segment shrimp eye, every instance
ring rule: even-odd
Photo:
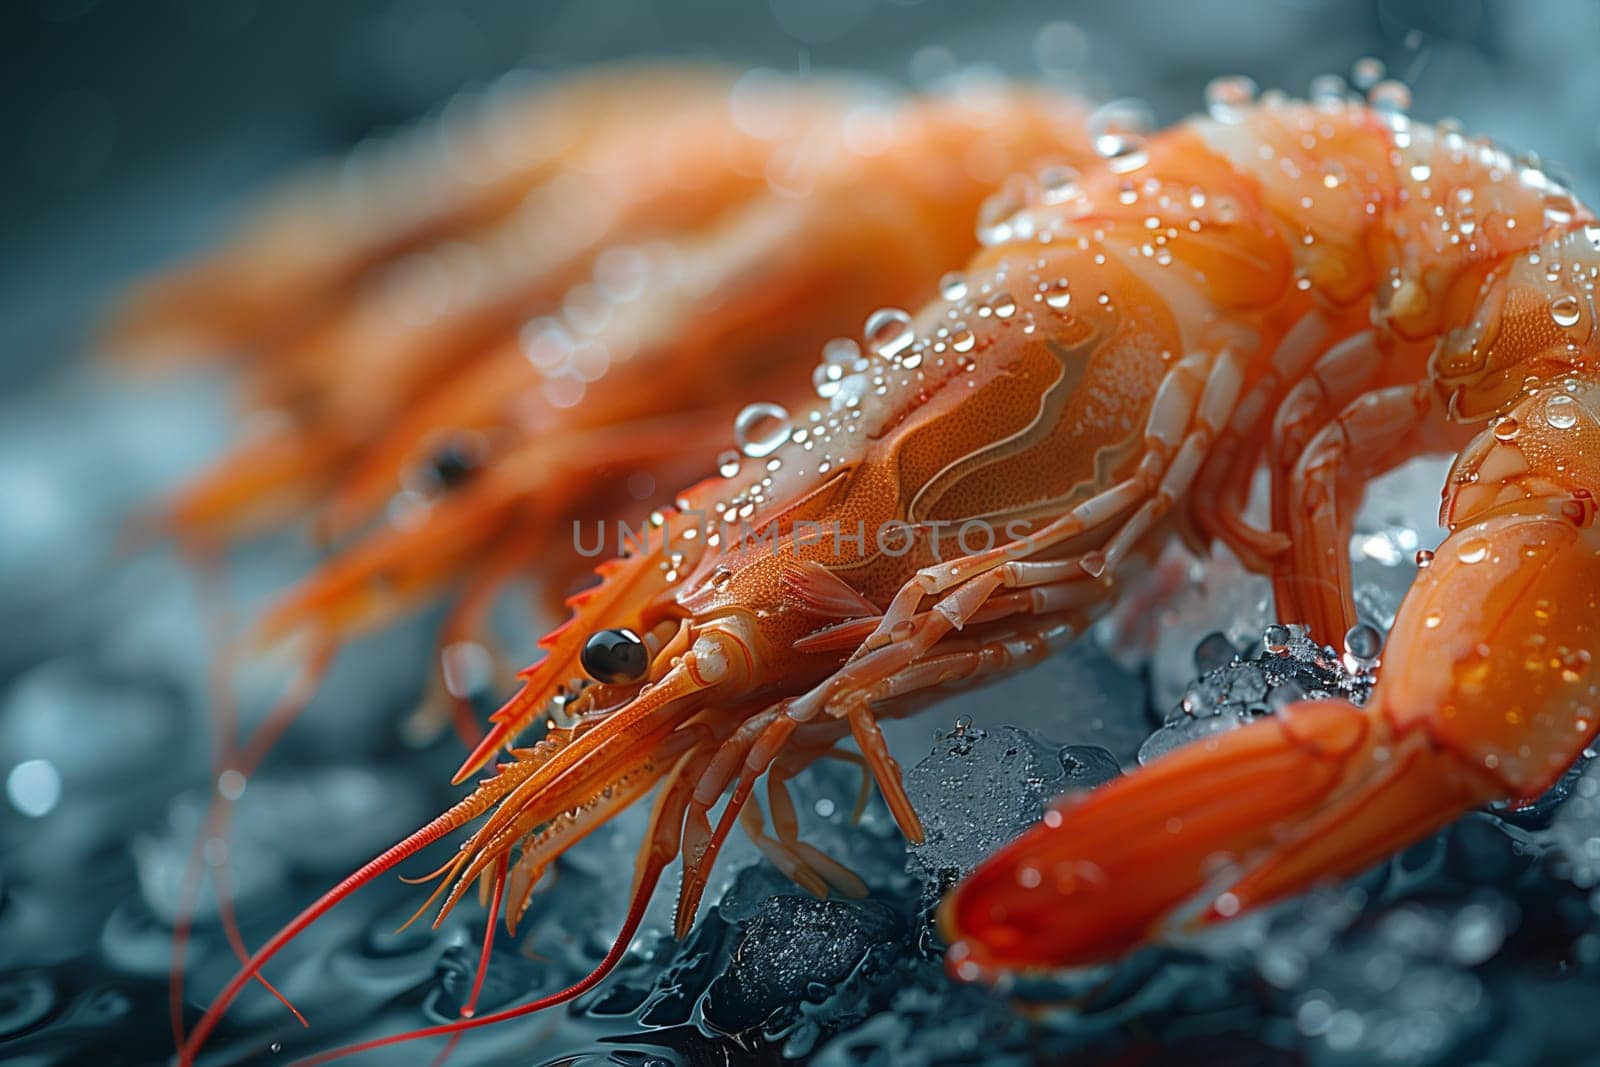
[[[585,644],[580,657],[581,666],[592,679],[604,684],[628,684],[644,680],[649,668],[650,658],[647,647],[641,638],[630,629],[619,628],[601,630],[593,634]]]
[[[476,471],[480,461],[477,451],[464,441],[453,438],[437,448],[427,459],[427,469],[433,480],[441,489],[448,490],[461,485]]]

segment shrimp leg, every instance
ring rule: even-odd
[[[991,970],[1090,962],[1126,950],[1188,920],[1184,902],[1199,899],[1198,924],[1224,919],[1305,889],[1318,880],[1348,876],[1493,798],[1532,799],[1549,787],[1598,733],[1589,650],[1600,641],[1600,527],[1584,495],[1536,493],[1503,485],[1497,501],[1472,512],[1462,506],[1454,529],[1400,606],[1378,685],[1362,709],[1339,701],[1299,702],[1276,716],[1177,752],[1086,797],[1057,804],[1054,815],[999,853],[945,903],[940,921],[956,947],[951,958],[958,975],[977,977]],[[1518,459],[1529,469],[1528,487],[1552,485],[1565,474],[1532,447]],[[1478,468],[1509,464],[1509,448],[1470,451]],[[1549,648],[1548,654],[1530,658],[1529,647]]]
[[[1305,445],[1284,488],[1287,498],[1278,509],[1284,516],[1292,547],[1274,566],[1275,599],[1280,616],[1307,623],[1317,641],[1335,642],[1357,622],[1350,571],[1350,536],[1361,494],[1368,481],[1425,450],[1424,427],[1434,407],[1434,393],[1428,385],[1391,387],[1370,392],[1352,402]]]

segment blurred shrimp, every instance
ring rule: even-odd
[[[479,124],[502,138],[533,125],[569,132],[560,150],[498,154],[541,162],[455,193],[476,204],[488,186],[523,189],[514,208],[491,214],[462,204],[434,209],[427,228],[405,213],[381,241],[369,219],[324,257],[355,278],[338,304],[288,342],[258,331],[247,371],[247,391],[274,404],[264,429],[175,496],[163,521],[186,544],[211,545],[310,511],[321,535],[337,540],[336,554],[268,614],[259,631],[269,641],[300,631],[321,648],[384,622],[452,587],[462,587],[462,606],[445,626],[444,646],[473,637],[495,588],[537,559],[552,591],[566,592],[588,565],[565,547],[576,519],[641,519],[657,489],[703,476],[730,445],[742,399],[757,395],[793,407],[814,394],[813,353],[830,338],[854,331],[875,306],[911,300],[974,245],[971,218],[1000,175],[1088,154],[1081,107],[1045,92],[975,81],[945,96],[899,100],[869,86],[668,70],[653,93],[648,72],[584,79],[515,109],[504,103]],[[278,230],[251,230],[208,274],[221,287],[230,273],[250,274],[256,248]],[[310,230],[323,201],[312,200],[280,228]],[[130,310],[117,337],[140,333],[161,315]],[[287,293],[300,260],[279,255],[283,275],[270,289]],[[419,181],[399,164],[377,186],[413,187]],[[862,355],[839,343],[833,373],[848,373]],[[494,142],[475,125],[438,141]],[[400,258],[370,263],[372,247],[408,249]],[[212,320],[196,312],[188,322],[198,332]],[[542,116],[509,124],[505,114]]]

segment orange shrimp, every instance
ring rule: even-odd
[[[279,190],[225,246],[143,284],[128,298],[108,329],[107,342],[117,355],[144,362],[252,357],[306,332],[337,314],[383,264],[452,236],[512,216],[529,192],[586,152],[597,137],[625,127],[638,134],[688,100],[707,99],[725,89],[725,76],[711,68],[659,65],[597,71],[548,87],[524,85],[527,75],[508,76],[475,106],[464,98],[447,109],[448,122],[430,123],[399,137],[369,140],[347,159],[325,164]]]
[[[162,524],[199,551],[322,504],[319,529],[342,542],[332,558],[260,620],[261,640],[307,635],[313,644],[300,678],[242,751],[225,741],[215,770],[248,774],[307,700],[342,641],[458,584],[460,596],[441,629],[438,676],[425,711],[447,701],[459,733],[473,743],[482,736],[443,651],[477,638],[495,592],[513,575],[532,570],[560,593],[585,563],[554,547],[576,517],[644,518],[637,498],[712,470],[741,398],[756,394],[791,402],[811,394],[812,353],[825,339],[851,330],[881,300],[910,300],[974,247],[970,217],[991,186],[1014,167],[1089,153],[1080,105],[1037,90],[975,80],[944,96],[900,100],[854,82],[739,79],[701,68],[649,68],[584,78],[525,98],[497,91],[482,115],[452,116],[386,152],[296,190],[228,248],[145,288],[108,334],[113,351],[161,355],[181,345],[240,353],[251,398],[276,415],[168,504]],[[409,505],[389,524],[372,522],[393,501]]]
[[[969,218],[993,184],[1014,168],[1090,154],[1080,105],[1041,91],[978,81],[948,95],[901,101],[847,82],[740,79],[691,67],[595,76],[436,130],[431,139],[470,146],[444,171],[403,154],[357,186],[378,203],[337,226],[343,186],[300,196],[216,257],[152,288],[112,331],[112,346],[133,350],[174,333],[255,347],[248,390],[280,416],[176,496],[162,520],[183,542],[201,547],[320,508],[319,527],[339,551],[262,620],[262,639],[308,634],[320,658],[332,647],[458,585],[461,595],[441,634],[441,648],[476,640],[494,591],[534,564],[559,596],[589,569],[553,547],[577,519],[645,517],[639,499],[705,474],[731,442],[726,427],[750,395],[796,404],[811,393],[812,354],[827,339],[852,330],[879,303],[911,301],[974,245]],[[309,323],[281,324],[292,305],[309,303],[306,278],[334,294]],[[405,192],[441,184],[428,201],[385,222],[381,208]],[[456,173],[488,162],[502,161],[476,181]],[[322,226],[331,232],[322,245],[297,240]],[[458,729],[473,734],[455,697]]]
[[[325,533],[351,533],[403,489],[435,489],[441,477],[428,467],[441,448],[459,444],[450,458],[484,465],[528,440],[577,435],[617,420],[707,407],[765,384],[773,367],[808,368],[809,352],[870,312],[868,282],[904,299],[931,283],[930,272],[971,250],[970,214],[995,180],[1061,143],[1083,144],[1080,109],[1047,94],[996,87],[906,104],[848,82],[741,79],[711,69],[667,67],[593,75],[530,94],[493,93],[476,113],[426,127],[371,163],[359,157],[305,183],[224,250],[148,285],[131,300],[104,342],[114,351],[140,353],[179,345],[241,350],[250,358],[246,390],[253,403],[279,415],[171,502],[164,521],[186,541],[215,541],[283,522],[332,492]]]
[[[573,988],[515,1008],[345,1050],[468,1029],[571,1000],[617,964],[668,864],[682,856],[677,932],[688,930],[719,850],[737,821],[785,873],[816,892],[859,892],[855,876],[801,840],[786,780],[850,735],[906,836],[921,828],[877,724],[946,689],[1029,663],[1071,637],[1119,594],[1125,578],[1175,535],[1200,548],[1218,540],[1274,580],[1280,615],[1328,641],[1355,621],[1344,548],[1364,481],[1419,451],[1459,450],[1442,513],[1452,532],[1398,614],[1381,679],[1366,707],[1311,702],[1178,753],[1055,811],[956,889],[940,909],[956,974],[971,977],[1107,959],[1150,939],[1197,894],[1214,921],[1362,867],[1492,797],[1531,798],[1559,776],[1595,735],[1598,687],[1589,666],[1600,622],[1600,384],[1593,361],[1600,226],[1569,194],[1488,144],[1342,98],[1252,103],[1237,80],[1218,84],[1213,114],[1152,138],[1104,134],[1095,166],[1008,186],[983,209],[984,248],[915,315],[887,310],[868,322],[869,362],[792,419],[769,460],[686,490],[637,554],[607,563],[460,774],[492,769],[460,803],[322,896],[260,950],[210,1005],[182,1051],[191,1060],[237,995],[288,941],[361,886],[459,828],[471,834],[433,875],[444,913],[482,879],[514,926],[537,879],[573,841],[656,787],[621,935],[596,970]],[[1244,515],[1251,473],[1264,462],[1271,475],[1271,529],[1254,529]],[[545,737],[524,747],[517,734],[548,717]],[[767,817],[750,801],[764,779]]]
[[[1190,496],[1184,517],[1258,557],[1273,576],[1280,617],[1307,623],[1326,641],[1355,620],[1346,547],[1365,481],[1415,455],[1463,445],[1446,483],[1440,521],[1450,532],[1400,605],[1374,693],[1360,709],[1340,701],[1301,701],[1262,721],[1181,750],[1087,796],[1060,801],[1039,825],[994,855],[944,901],[940,914],[953,973],[967,978],[1104,961],[1180,927],[1203,927],[1365,868],[1491,800],[1530,802],[1554,784],[1597,735],[1600,684],[1590,666],[1600,637],[1600,346],[1593,289],[1600,272],[1600,230],[1590,212],[1538,170],[1462,133],[1335,101],[1313,106],[1270,104],[1186,130],[1198,158],[1224,163],[1249,182],[1300,288],[1278,287],[1273,313],[1290,308],[1296,324],[1250,344],[1240,391],[1195,480],[1220,496]],[[1272,474],[1272,531],[1249,531],[1237,517],[1250,453],[1263,455]],[[1353,331],[1329,326],[1352,305],[1362,312]]]

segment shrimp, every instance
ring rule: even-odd
[[[1325,642],[1355,621],[1346,548],[1365,482],[1419,453],[1455,452],[1439,516],[1448,533],[1400,604],[1372,697],[1360,708],[1341,701],[1296,701],[1273,716],[1166,756],[1115,784],[1056,803],[1042,822],[990,858],[941,903],[952,974],[972,979],[1100,962],[1178,930],[1202,928],[1368,867],[1489,801],[1530,802],[1554,784],[1597,736],[1600,683],[1591,667],[1600,633],[1600,336],[1595,333],[1600,231],[1591,212],[1539,170],[1447,125],[1435,128],[1335,99],[1308,106],[1269,103],[1180,131],[1195,159],[1146,171],[1156,181],[1192,182],[1196,166],[1223,165],[1249,182],[1280,261],[1293,267],[1276,280],[1265,312],[1293,320],[1287,329],[1263,330],[1259,313],[1225,318],[1247,328],[1238,396],[1208,441],[1180,518],[1236,547],[1273,578],[1279,616],[1306,624]],[[1252,530],[1240,519],[1244,476],[1260,458],[1271,474],[1271,530]],[[1175,222],[1159,195],[1148,206],[1159,228]]]
[[[174,336],[253,349],[246,390],[269,413],[231,454],[178,493],[159,522],[196,553],[316,509],[318,533],[336,544],[333,556],[265,615],[256,635],[263,644],[301,634],[323,662],[336,645],[456,589],[459,597],[440,633],[440,649],[477,641],[493,594],[512,577],[536,569],[557,595],[571,590],[589,567],[555,545],[578,519],[645,517],[639,499],[706,474],[730,442],[726,427],[751,394],[797,405],[811,393],[812,353],[827,339],[849,331],[878,303],[910,301],[973,247],[970,217],[996,180],[1018,167],[1090,154],[1082,106],[1041,90],[976,81],[945,95],[900,100],[845,80],[737,79],[710,69],[672,67],[595,75],[523,98],[495,93],[485,114],[449,122],[412,140],[459,146],[443,163],[416,146],[294,197],[219,253],[145,288],[111,330],[111,347],[138,352]],[[448,693],[463,737],[476,734],[440,660],[436,690]]]
[[[1212,922],[1357,869],[1494,797],[1530,798],[1556,779],[1597,733],[1590,657],[1600,622],[1600,538],[1592,489],[1600,478],[1600,386],[1592,362],[1600,228],[1567,191],[1488,144],[1344,97],[1255,102],[1232,80],[1218,85],[1213,113],[1148,139],[1129,133],[1098,137],[1103,160],[1004,187],[980,212],[983,248],[914,315],[889,308],[868,320],[868,362],[791,419],[767,462],[695,485],[657,515],[651,543],[605,564],[457,777],[486,772],[461,802],[342,881],[270,940],[216,997],[182,1050],[192,1060],[239,993],[286,944],[349,894],[455,831],[470,833],[433,875],[441,915],[481,882],[515,926],[538,879],[574,840],[655,789],[621,933],[595,971],[571,988],[507,1010],[336,1051],[453,1033],[560,1004],[594,986],[619,962],[668,866],[681,858],[676,933],[689,929],[719,851],[737,822],[786,875],[816,892],[860,892],[859,879],[801,839],[787,780],[849,736],[904,835],[918,841],[922,828],[878,725],[949,690],[1028,665],[1083,631],[1169,541],[1224,546],[1273,580],[1280,615],[1332,640],[1355,620],[1344,550],[1364,482],[1418,452],[1457,452],[1442,515],[1452,532],[1399,611],[1380,680],[1367,706],[1305,701],[1061,805],[954,890],[939,910],[955,974],[968,979],[1108,959],[1151,939],[1195,896]],[[1259,529],[1246,517],[1251,476],[1263,463],[1270,475],[1271,523]]]
[[[464,96],[451,104],[444,119],[398,136],[369,139],[347,159],[322,164],[279,189],[226,244],[139,285],[109,324],[107,342],[118,356],[144,363],[254,357],[334,316],[383,265],[457,234],[512,216],[529,192],[584,155],[597,139],[626,125],[636,136],[691,100],[708,100],[725,89],[726,77],[710,67],[643,65],[632,68],[599,70],[548,87],[529,74],[509,75],[475,103]]]
[[[700,67],[647,68],[590,75],[534,92],[497,91],[390,147],[369,150],[294,187],[228,246],[142,287],[112,323],[105,344],[116,353],[233,349],[248,357],[246,395],[263,414],[239,448],[169,503],[163,525],[185,540],[215,543],[279,524],[325,501],[324,535],[351,534],[407,488],[415,496],[450,485],[530,439],[580,435],[620,420],[705,408],[764,384],[773,367],[809,367],[800,357],[872,310],[861,291],[869,281],[904,300],[931,283],[930,272],[970,251],[970,214],[995,180],[1060,143],[1084,144],[1080,109],[1049,94],[991,86],[931,99],[902,101],[845,80],[741,79]],[[702,365],[712,351],[722,357],[714,374]]]
[[[312,694],[342,642],[457,588],[457,599],[440,630],[437,674],[418,725],[435,726],[443,703],[470,745],[482,738],[448,652],[478,639],[494,594],[513,577],[531,571],[560,592],[587,566],[555,548],[571,522],[588,515],[643,519],[639,498],[713,470],[742,398],[757,394],[797,404],[812,393],[812,352],[828,338],[850,331],[880,300],[910,300],[974,247],[970,217],[994,183],[1015,167],[1090,154],[1081,104],[1038,90],[973,79],[942,95],[903,99],[854,81],[741,78],[699,67],[662,67],[596,74],[526,94],[515,85],[492,90],[479,112],[453,104],[443,121],[305,181],[225,247],[142,288],[107,332],[111,350],[154,362],[171,355],[235,354],[244,364],[247,396],[262,411],[236,450],[170,500],[158,522],[195,555],[318,508],[317,530],[337,543],[332,557],[263,616],[253,635],[263,643],[304,636],[312,645],[299,678],[239,752],[225,720],[215,773],[249,774]],[[181,970],[173,972],[174,1028],[181,1038]],[[835,377],[862,356],[836,345]],[[175,955],[188,934],[180,920]]]

